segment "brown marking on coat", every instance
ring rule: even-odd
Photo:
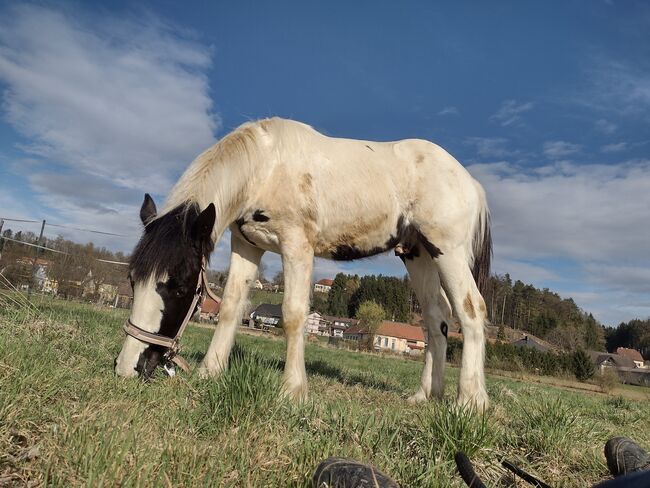
[[[479,304],[479,309],[484,315],[486,311],[486,306],[484,301],[481,297]]]
[[[463,307],[465,311],[471,319],[475,319],[476,315],[472,301],[469,293],[468,293],[465,298],[463,303]]]
[[[301,180],[299,186],[299,188],[302,193],[306,193],[312,190],[312,183],[313,179],[311,174],[307,173],[306,173],[302,175]]]
[[[423,163],[425,159],[425,156],[422,154],[418,154],[416,158],[416,163],[419,164]]]

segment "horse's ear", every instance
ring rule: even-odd
[[[192,230],[192,239],[203,241],[208,239],[211,235],[216,217],[216,212],[214,204],[210,203],[199,215],[193,225]]]
[[[145,193],[144,200],[140,210],[140,216],[142,223],[146,226],[152,219],[156,217],[157,213],[156,205],[151,197],[148,193]]]

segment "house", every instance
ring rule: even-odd
[[[270,327],[277,327],[282,319],[282,312],[281,305],[261,304],[257,307],[256,307],[250,315],[250,318],[258,328],[268,329]]]
[[[130,308],[132,303],[132,292],[130,283],[126,282],[122,282],[117,286],[117,291],[113,305],[116,308]]]
[[[199,319],[202,321],[216,322],[218,319],[220,307],[220,301],[213,300],[210,296],[206,296],[200,308],[200,314]]]
[[[546,346],[536,340],[526,335],[521,339],[516,341],[511,342],[511,345],[519,347],[524,347],[528,348],[535,349],[541,352],[548,352],[550,349]]]
[[[322,324],[321,335],[326,335],[332,337],[336,337],[343,338],[343,332],[352,326],[358,324],[358,320],[346,317],[339,317],[324,315],[322,317]]]
[[[317,292],[325,293],[329,293],[334,282],[333,280],[329,279],[322,279],[318,281],[317,281],[314,286],[314,291]]]
[[[319,313],[314,311],[307,316],[307,320],[305,326],[305,330],[306,334],[317,335],[322,335],[321,333],[324,322],[322,315]]]
[[[406,354],[420,354],[426,345],[424,333],[421,327],[409,324],[389,321],[383,321],[375,333],[374,346],[375,350],[382,350]],[[343,337],[349,340],[362,341],[368,337],[369,333],[366,327],[362,325],[355,325],[344,331]]]
[[[616,354],[630,358],[634,363],[636,368],[646,368],[643,358],[638,350],[627,348],[621,347],[616,348]]]
[[[604,368],[609,367],[617,369],[620,368],[636,368],[634,361],[630,358],[623,355],[593,351],[588,351],[588,353],[595,364],[596,368],[602,372]]]

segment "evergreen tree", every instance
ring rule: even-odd
[[[594,375],[595,371],[594,365],[587,353],[581,349],[577,349],[574,354],[573,357],[574,374],[578,380],[584,382],[590,378]]]
[[[338,273],[334,280],[328,296],[328,304],[327,308],[330,315],[337,316],[347,316],[348,306],[348,298],[346,292],[346,285],[348,278],[344,273]]]

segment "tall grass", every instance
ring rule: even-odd
[[[44,300],[36,302],[37,311],[22,304],[0,307],[0,486],[245,486],[260,487],[309,486],[312,471],[327,456],[345,456],[371,463],[397,479],[404,486],[463,486],[452,462],[456,449],[468,453],[487,482],[495,487],[504,474],[498,463],[502,457],[510,458],[552,485],[585,486],[607,475],[601,448],[610,435],[630,435],[650,448],[649,403],[592,394],[588,395],[519,381],[487,378],[493,406],[485,415],[477,415],[453,404],[458,370],[448,369],[446,400],[411,406],[404,400],[417,386],[421,365],[417,362],[308,345],[306,352],[311,399],[296,405],[280,396],[284,348],[282,341],[240,335],[225,374],[210,380],[183,374],[170,379],[159,374],[149,384],[114,377],[111,367],[124,339],[120,327],[126,312],[100,309],[87,305]],[[184,356],[198,362],[209,341],[210,331],[190,327],[184,340]]]

